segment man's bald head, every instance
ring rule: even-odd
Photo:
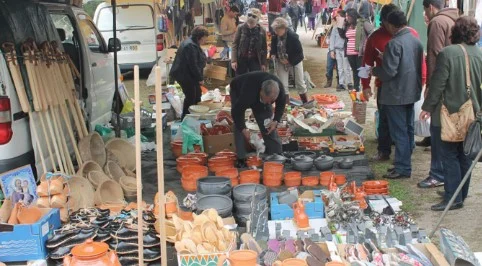
[[[262,102],[266,104],[270,104],[274,103],[277,98],[278,98],[280,90],[278,82],[274,80],[266,80],[261,84],[261,88],[260,97]]]

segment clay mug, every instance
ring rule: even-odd
[[[257,259],[258,255],[255,251],[247,250],[237,250],[229,253],[229,257],[223,256],[225,255],[220,256],[218,262],[217,266],[222,266],[226,260],[228,260],[230,264],[230,266],[256,266],[257,264]]]
[[[109,248],[107,244],[99,242],[95,242],[91,239],[89,239],[82,244],[78,245],[73,248],[71,252],[73,256],[65,256],[63,261],[65,266],[78,266],[82,265],[97,266],[121,266],[115,251],[109,251]]]
[[[289,258],[291,259],[287,259],[282,262],[281,261],[277,261],[272,265],[275,266],[308,266],[307,262],[305,260],[296,258]]]

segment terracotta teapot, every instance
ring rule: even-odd
[[[365,199],[366,194],[365,192],[361,190],[357,190],[354,195],[354,200],[359,202],[359,205],[361,209],[365,209],[369,206],[368,205]]]
[[[71,252],[73,256],[64,256],[64,266],[78,266],[82,265],[97,266],[121,266],[115,251],[109,251],[109,248],[107,244],[99,242],[95,242],[91,238],[82,244],[78,245],[73,248]]]
[[[220,256],[219,260],[218,261],[217,266],[222,266],[226,260],[228,260],[230,266],[256,266],[257,264],[257,259],[258,255],[255,251],[249,250],[237,250],[229,253],[229,257],[223,256],[225,255]]]
[[[302,201],[301,200],[297,200],[299,201],[293,204],[294,216],[294,220],[298,227],[301,228],[305,228],[309,227],[309,219],[305,211],[305,207]]]

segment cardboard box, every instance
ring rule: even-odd
[[[227,134],[218,135],[210,136],[203,136],[204,150],[204,152],[210,154],[214,154],[220,151],[225,150],[233,151],[234,152],[236,150],[234,138],[234,133],[229,133]]]
[[[445,258],[442,252],[432,243],[417,243],[413,245],[429,259],[434,266],[447,266],[451,265],[448,262]],[[398,253],[398,250],[394,248],[390,248],[388,249],[383,249],[383,252],[390,253]]]
[[[204,71],[205,76],[214,79],[223,80],[223,82],[226,78],[227,70],[227,68],[210,64],[207,64]]]
[[[0,261],[5,262],[10,262],[36,260],[46,259],[48,252],[45,244],[50,234],[61,226],[59,209],[54,209],[46,208],[41,210],[43,216],[38,222],[33,224],[17,225],[14,226],[13,232],[0,232]]]

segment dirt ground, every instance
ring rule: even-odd
[[[436,193],[436,189],[419,189],[416,184],[428,175],[430,164],[430,152],[417,146],[412,157],[412,178],[407,180],[390,182],[390,193],[404,202],[404,210],[412,214],[416,222],[430,234],[440,217],[441,213],[429,210],[432,204],[438,203],[441,199]],[[482,196],[482,166],[480,162],[474,169],[469,196],[461,210],[450,211],[443,221],[442,226],[450,229],[461,235],[474,251],[482,251],[482,243],[479,236],[482,229],[482,204],[479,204],[479,200]],[[336,95],[345,100],[346,110],[351,110],[349,95],[345,92],[338,92],[334,89],[322,89],[325,83],[327,49],[323,49],[317,46],[315,41],[312,37],[313,32],[306,33],[299,30],[299,34],[304,48],[305,59],[304,64],[305,71],[309,72],[312,80],[316,85],[316,89],[310,91],[309,94],[318,93],[330,93]],[[376,140],[374,128],[374,115],[376,108],[373,98],[369,103],[365,132],[367,156],[373,156],[376,152]],[[371,162],[371,166],[377,178],[381,178],[392,163],[375,163]],[[141,82],[141,98],[147,103],[147,95],[153,93],[153,88],[146,88],[144,78]],[[133,99],[132,86],[132,80],[127,79],[125,83]],[[433,242],[438,242],[438,236],[433,238]]]

